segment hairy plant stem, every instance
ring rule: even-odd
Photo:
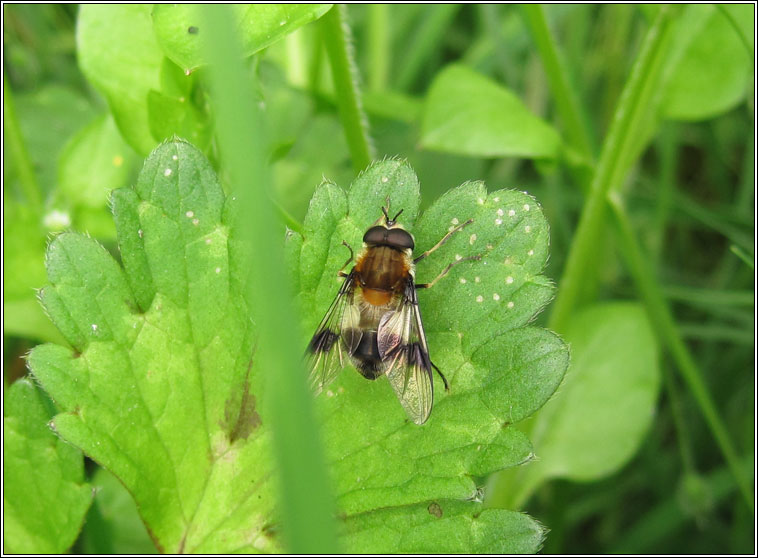
[[[351,33],[346,17],[346,7],[338,3],[321,19],[324,42],[331,67],[338,109],[350,152],[355,172],[357,173],[368,167],[374,157],[374,150],[368,129],[368,121],[362,105],[357,69],[355,65]]]

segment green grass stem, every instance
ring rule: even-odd
[[[635,144],[655,106],[654,99],[660,86],[662,72],[673,25],[672,8],[663,7],[647,35],[618,104],[610,130],[604,142],[599,160],[571,247],[549,323],[549,327],[560,332],[564,331],[570,317],[597,280],[595,268],[591,263],[595,257],[599,239],[604,236],[606,205],[606,198],[610,192],[619,188],[630,165]]]
[[[386,4],[368,4],[368,56],[369,60],[368,69],[368,80],[369,88],[373,91],[382,91],[387,89],[391,59],[391,36],[389,20],[390,7]]]
[[[5,143],[16,166],[20,184],[23,194],[32,210],[40,216],[42,211],[42,196],[40,186],[35,172],[34,167],[23,137],[15,107],[13,95],[7,75],[3,73],[3,115],[5,135]]]
[[[663,343],[667,347],[721,451],[749,508],[754,511],[752,488],[748,479],[743,475],[739,465],[738,455],[727,429],[716,407],[700,370],[685,343],[660,288],[648,259],[643,253],[636,239],[631,225],[617,197],[613,196],[610,202],[619,238],[621,249],[628,269],[635,282],[640,295],[645,305],[652,324]]]
[[[456,4],[441,4],[432,6],[423,14],[421,23],[412,33],[413,38],[405,51],[403,61],[397,74],[396,88],[404,92],[408,91],[414,84],[414,80],[418,79],[424,65],[430,57],[439,47],[445,32],[451,23],[460,6]]]
[[[251,290],[260,337],[255,357],[266,374],[264,403],[270,417],[276,466],[282,490],[281,510],[283,536],[288,551],[294,553],[332,553],[337,552],[335,511],[310,395],[307,389],[300,351],[292,346],[303,338],[296,333],[298,320],[291,302],[292,298],[285,270],[281,231],[270,195],[271,181],[265,155],[265,124],[255,100],[251,79],[242,62],[241,52],[229,6],[200,6],[207,29],[207,49],[212,103],[215,109],[221,158],[228,169],[232,184],[240,195],[248,229],[240,228],[251,235],[254,253],[267,256],[253,275]]]
[[[525,22],[539,53],[556,108],[564,125],[568,142],[589,159],[593,158],[592,143],[586,122],[582,115],[577,95],[571,86],[565,70],[567,66],[563,63],[555,41],[548,26],[542,5],[537,4],[523,4],[521,9]]]
[[[345,5],[337,4],[321,19],[323,37],[332,72],[339,113],[356,174],[368,167],[374,157],[374,150],[368,128],[368,122],[362,104],[357,69],[355,64],[351,32],[347,19],[347,13]]]

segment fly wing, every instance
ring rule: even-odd
[[[355,273],[351,272],[347,277],[312,338],[307,351],[307,365],[309,372],[309,384],[317,396],[322,389],[334,380],[347,362],[347,356],[353,353],[360,341],[362,334],[359,328],[360,312],[354,300],[355,278]]]
[[[433,401],[433,387],[432,368],[425,335],[418,307],[415,285],[412,278],[409,278],[400,303],[396,309],[383,315],[378,326],[377,341],[380,356],[386,367],[385,374],[408,416],[417,424],[423,424],[428,418],[431,412]]]

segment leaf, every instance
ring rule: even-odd
[[[346,545],[355,553],[427,553],[432,544],[439,554],[500,554],[535,553],[540,547],[545,535],[545,529],[528,515],[504,510],[485,509],[479,504],[472,502],[444,501],[406,507],[399,513],[395,509],[379,510],[366,517],[358,516],[347,521]]]
[[[46,263],[51,284],[42,291],[43,305],[74,350],[54,345],[36,346],[29,358],[31,369],[63,411],[53,419],[59,433],[117,476],[132,494],[158,548],[166,552],[249,551],[272,549],[265,527],[271,519],[273,477],[268,471],[268,442],[255,407],[257,378],[249,365],[254,339],[246,305],[235,277],[237,263],[229,258],[228,230],[223,217],[224,195],[207,160],[191,145],[178,141],[160,145],[147,161],[135,187],[114,192],[113,205],[124,270],[91,238],[69,233],[57,236],[49,247]]]
[[[116,123],[125,140],[140,154],[148,154],[156,145],[156,140],[152,137],[148,123],[147,95],[151,89],[160,90],[160,70],[163,58],[163,54],[154,36],[150,14],[151,5],[139,4],[101,5],[85,4],[80,7],[77,22],[77,49],[79,66],[90,83],[106,98]]]
[[[424,104],[421,126],[421,144],[423,148],[477,157],[501,157],[505,156],[554,159],[558,157],[561,149],[561,142],[558,133],[548,124],[531,113],[521,101],[512,92],[491,80],[462,65],[451,65],[440,72],[431,85]]]
[[[488,193],[482,183],[467,183],[441,197],[418,220],[419,186],[413,170],[403,161],[387,160],[366,169],[346,193],[330,182],[317,188],[304,223],[304,235],[290,234],[291,255],[300,252],[299,270],[300,300],[312,332],[339,289],[336,273],[349,254],[342,241],[357,248],[366,229],[381,216],[380,208],[389,195],[392,213],[404,209],[399,221],[416,235],[417,254],[432,247],[450,229],[472,217],[475,221],[418,266],[417,281],[430,281],[457,257],[483,256],[481,261],[459,264],[436,287],[419,293],[421,310],[429,339],[431,357],[451,382],[451,393],[446,394],[437,378],[433,413],[423,428],[409,422],[387,381],[368,382],[351,369],[342,374],[316,401],[324,423],[323,438],[333,469],[338,501],[349,528],[349,552],[460,552],[462,548],[482,548],[494,552],[537,551],[543,532],[533,520],[498,510],[481,522],[522,533],[498,544],[487,536],[477,542],[477,534],[488,529],[478,522],[478,507],[463,503],[479,495],[475,478],[531,460],[531,443],[512,424],[530,415],[547,400],[559,384],[568,361],[567,348],[552,332],[525,326],[552,296],[553,287],[540,273],[547,259],[548,227],[534,198],[514,190]],[[428,505],[450,500],[456,518],[429,518]],[[375,524],[394,525],[380,530]]]
[[[103,114],[95,119],[73,136],[62,151],[58,168],[58,195],[63,197],[68,203],[92,208],[100,208],[106,205],[111,190],[124,186],[131,178],[130,174],[136,158],[131,148],[123,141],[110,114]]]
[[[114,192],[113,206],[124,270],[91,239],[70,233],[57,236],[48,250],[47,266],[50,283],[41,296],[47,310],[74,350],[43,344],[30,354],[30,368],[64,411],[53,419],[59,433],[117,476],[132,494],[159,550],[174,552],[254,552],[279,550],[276,479],[269,453],[268,414],[257,404],[265,371],[258,369],[253,351],[255,336],[241,282],[244,267],[227,234],[234,196],[226,201],[209,164],[195,148],[178,140],[161,145],[147,161],[135,188]],[[452,382],[450,396],[440,388],[430,423],[420,428],[408,422],[387,381],[369,382],[346,370],[330,392],[317,399],[323,434],[344,523],[345,544],[351,548],[471,548],[537,551],[544,535],[541,525],[521,514],[481,509],[476,477],[530,460],[533,451],[527,438],[510,424],[532,414],[556,390],[567,364],[567,348],[554,334],[535,327],[522,327],[552,296],[553,286],[539,274],[547,255],[547,225],[535,200],[524,194],[506,191],[488,195],[479,182],[458,188],[434,204],[415,226],[419,249],[429,248],[446,229],[454,207],[461,220],[471,215],[478,220],[419,267],[420,277],[433,277],[456,254],[483,253],[483,261],[459,266],[434,289],[445,289],[455,303],[468,305],[446,322],[430,298],[422,301],[434,358]],[[317,190],[305,221],[305,238],[291,232],[287,239],[288,267],[296,276],[309,325],[314,326],[338,289],[334,273],[348,256],[342,238],[356,245],[388,196],[408,227],[415,222],[419,200],[418,180],[407,164],[389,159],[366,170],[347,193],[327,182]],[[476,303],[476,291],[458,290],[462,273],[481,275],[481,289],[502,288],[502,303]],[[390,547],[370,527],[378,522],[417,528]],[[475,313],[481,320],[476,336],[462,327]],[[501,208],[515,212],[499,226],[492,220]],[[482,241],[470,244],[471,234],[478,234]],[[450,528],[449,541],[439,537]]]
[[[722,12],[713,5],[689,5],[680,19],[678,31],[669,66],[672,74],[663,93],[662,113],[665,118],[680,120],[701,120],[714,117],[731,109],[745,98],[752,76],[752,63],[745,45],[732,24]],[[747,37],[753,37],[754,6],[749,4],[730,6],[736,21],[743,26]]]
[[[110,554],[156,554],[157,550],[140,518],[133,499],[116,477],[104,469],[98,468],[92,478],[92,483],[96,488],[95,499],[88,515],[81,535],[82,553],[99,555]]]
[[[515,502],[523,502],[536,487],[550,478],[562,478],[583,482],[598,480],[617,471],[634,456],[654,418],[660,383],[658,343],[643,308],[637,303],[614,302],[594,305],[584,310],[571,320],[564,336],[572,349],[572,361],[559,393],[536,415],[531,433],[539,460],[530,467],[520,469],[512,482],[513,488],[520,495]]]
[[[233,5],[234,16],[242,44],[242,49],[245,56],[251,55],[279,40],[300,27],[320,17],[331,8],[331,4],[259,4],[255,5]],[[180,4],[159,4],[154,7],[152,15],[156,37],[166,55],[179,66],[189,72],[205,64],[202,46],[204,27],[197,15],[193,6]]]
[[[93,496],[92,488],[84,480],[83,458],[79,451],[56,436],[46,425],[52,414],[34,384],[25,378],[13,384],[5,393],[3,440],[4,487],[3,500],[3,552],[31,554],[64,553],[70,548],[77,536]]]

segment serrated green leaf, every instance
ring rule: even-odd
[[[302,303],[309,328],[316,326],[340,287],[336,272],[350,255],[342,240],[358,249],[364,231],[382,216],[380,209],[389,195],[392,213],[404,209],[399,221],[416,235],[417,254],[435,245],[449,230],[471,218],[475,220],[418,266],[417,281],[429,282],[451,262],[478,254],[483,259],[458,265],[436,286],[418,294],[432,358],[451,382],[449,395],[435,379],[437,397],[430,420],[421,428],[409,422],[387,381],[368,382],[349,368],[318,398],[327,453],[333,463],[338,502],[351,529],[361,533],[362,540],[347,538],[357,551],[412,552],[461,552],[455,541],[469,541],[471,548],[504,548],[485,536],[478,547],[474,542],[476,526],[474,509],[461,511],[460,520],[450,521],[445,541],[433,535],[438,527],[419,528],[388,545],[387,530],[370,528],[377,512],[389,522],[401,524],[421,512],[433,501],[475,499],[478,489],[472,476],[481,476],[528,461],[532,457],[531,443],[511,424],[523,419],[545,403],[560,382],[568,361],[567,347],[553,333],[525,326],[551,297],[554,287],[540,274],[547,258],[548,228],[537,202],[525,193],[504,190],[488,194],[482,183],[467,183],[438,199],[418,220],[418,183],[407,162],[390,160],[374,164],[358,177],[347,194],[331,183],[322,184],[315,193],[305,221],[299,266]],[[523,547],[513,546],[534,553],[540,545],[541,535]],[[504,531],[516,524],[503,516],[496,516]],[[290,253],[295,253],[299,235],[292,234]],[[361,435],[346,435],[345,425],[350,425],[350,432]]]
[[[116,122],[125,140],[140,154],[148,154],[158,143],[149,132],[147,97],[149,90],[160,90],[160,69],[164,56],[154,36],[150,14],[151,6],[143,4],[99,5],[86,4],[81,6],[77,20],[77,50],[79,66],[89,81],[106,99]]]
[[[31,554],[60,553],[66,552],[76,539],[93,496],[93,490],[84,480],[84,470],[81,452],[57,437],[48,427],[51,411],[33,383],[25,378],[13,384],[6,392],[4,402],[3,447],[4,486],[3,499],[3,552]]]
[[[667,82],[662,99],[662,115],[666,118],[681,120],[700,120],[713,117],[734,107],[745,97],[751,78],[753,64],[745,45],[732,24],[722,12],[713,5],[689,5],[681,16],[672,52],[673,59],[669,63],[672,74]],[[736,22],[744,26],[747,37],[753,37],[754,6],[749,4],[730,6]]]
[[[267,442],[255,406],[255,375],[249,367],[254,339],[245,304],[230,276],[233,271],[228,251],[228,231],[221,217],[225,198],[209,164],[196,149],[180,141],[163,144],[148,159],[135,188],[114,193],[114,209],[125,270],[92,239],[71,233],[58,236],[48,249],[47,268],[51,284],[43,290],[42,300],[51,316],[75,351],[52,345],[37,346],[29,358],[33,372],[64,411],[54,419],[58,432],[116,475],[134,497],[153,538],[162,550],[191,552],[269,549],[272,545],[263,529],[271,518],[272,480],[265,466],[268,462]]]
[[[50,283],[41,296],[47,310],[75,351],[51,345],[38,346],[30,355],[30,367],[65,412],[54,419],[57,431],[115,474],[131,492],[154,539],[164,551],[211,552],[277,550],[276,493],[268,446],[267,414],[255,404],[260,394],[262,372],[251,358],[255,339],[241,283],[242,263],[228,240],[229,219],[234,212],[203,155],[186,143],[176,141],[160,146],[148,159],[135,187],[114,192],[113,203],[124,270],[91,239],[73,234],[59,235],[47,250]],[[368,382],[349,370],[318,400],[324,440],[342,513],[347,544],[357,549],[386,547],[368,528],[375,521],[418,526],[402,537],[397,550],[472,548],[537,551],[544,531],[527,517],[498,510],[484,511],[470,500],[480,494],[474,478],[530,460],[532,444],[511,424],[531,414],[548,399],[559,383],[568,360],[566,346],[549,331],[523,326],[551,298],[552,286],[539,275],[546,258],[548,228],[534,199],[522,193],[504,191],[487,195],[482,184],[465,185],[435,203],[415,227],[420,251],[431,247],[455,216],[476,220],[418,268],[429,280],[457,254],[482,254],[482,261],[458,266],[428,294],[460,284],[461,275],[480,276],[479,289],[503,288],[500,304],[476,303],[477,291],[447,291],[455,304],[467,304],[470,310],[445,320],[433,297],[422,302],[434,359],[452,382],[449,396],[441,388],[429,423],[421,428],[408,422],[387,381]],[[365,170],[347,193],[329,182],[317,188],[304,224],[304,237],[292,232],[287,237],[288,268],[297,274],[307,323],[313,327],[339,288],[334,274],[349,255],[342,239],[358,248],[364,230],[381,215],[379,210],[389,197],[392,211],[403,209],[401,221],[410,227],[418,214],[419,190],[415,174],[407,163],[388,159]],[[472,312],[480,317],[477,334],[467,330]],[[444,509],[441,518],[427,510],[433,501]],[[450,539],[439,541],[439,534],[450,528]],[[494,538],[496,532],[512,533],[504,540]]]
[[[244,54],[248,56],[268,46],[304,25],[320,17],[331,8],[331,4],[260,4],[256,5],[235,5],[234,12]],[[165,54],[178,65],[187,71],[191,71],[205,64],[202,44],[204,28],[194,6],[177,4],[159,4],[154,7],[152,12],[155,34]]]
[[[421,143],[424,148],[458,154],[479,157],[501,157],[505,156],[554,159],[558,157],[561,146],[560,136],[550,125],[531,113],[517,96],[504,87],[462,65],[451,65],[437,74],[425,99],[421,125]]]
[[[478,503],[441,500],[425,504],[395,509],[391,508],[379,510],[347,520],[345,542],[350,553],[428,553],[432,544],[438,554],[504,554],[535,553],[541,546],[546,530],[528,515],[504,510],[484,509]]]
[[[516,476],[508,479],[516,496],[517,506],[540,484],[549,478],[562,478],[585,482],[597,480],[615,472],[635,454],[654,418],[660,382],[658,344],[643,308],[636,303],[614,302],[594,305],[582,311],[569,322],[565,335],[572,348],[572,361],[560,391],[536,416],[531,433],[539,460],[529,467],[518,470]]]

